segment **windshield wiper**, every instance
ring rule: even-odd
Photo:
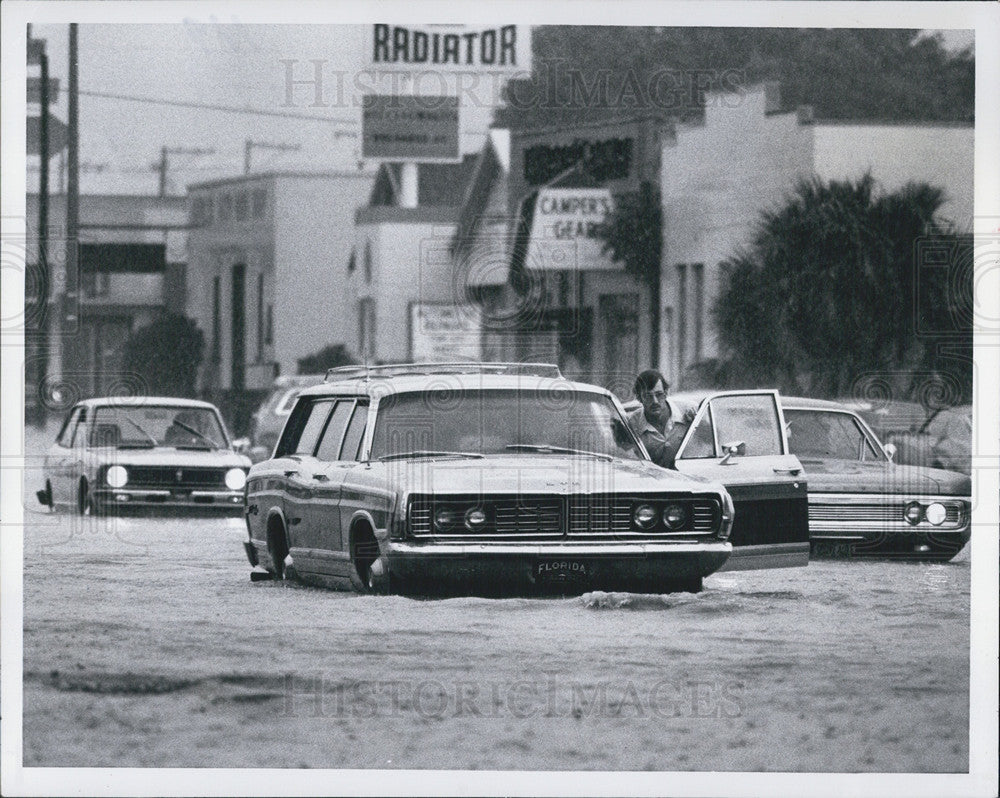
[[[212,450],[213,449],[218,448],[218,444],[213,440],[192,427],[175,419],[172,424],[179,427],[184,430],[191,433],[206,442]],[[178,448],[185,448],[183,447],[175,447]]]
[[[507,450],[522,451],[531,451],[543,453],[566,454],[574,454],[591,456],[596,457],[610,461],[614,459],[611,455],[603,453],[555,446],[544,444],[512,444],[505,447]]]
[[[421,450],[389,454],[376,458],[380,461],[385,461],[408,458],[433,457],[445,457],[443,456],[477,459],[482,459],[483,455],[479,453],[467,452],[445,451]]]
[[[124,420],[128,422],[149,440],[150,445],[154,448],[159,445],[156,439],[141,426],[137,422],[126,416],[124,416]],[[118,448],[121,448],[120,444]]]

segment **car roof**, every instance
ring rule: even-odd
[[[793,397],[781,396],[782,406],[786,409],[810,409],[857,413],[857,408],[841,402],[807,397]]]
[[[199,408],[217,410],[215,405],[205,401],[172,397],[140,396],[142,397],[97,397],[79,401],[75,406],[97,407],[104,406],[124,407],[143,406],[157,406]]]
[[[301,396],[340,394],[363,396],[382,396],[388,394],[415,392],[427,389],[452,390],[506,389],[532,391],[537,390],[557,392],[569,390],[581,392],[597,393],[611,397],[611,393],[600,386],[570,381],[564,378],[542,377],[530,375],[477,374],[442,374],[438,375],[410,375],[391,377],[378,377],[370,379],[357,378],[335,382],[328,382],[302,390]]]

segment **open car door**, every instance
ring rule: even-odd
[[[808,502],[806,482],[801,464],[789,451],[781,405],[776,391],[730,391],[711,394],[703,400],[677,452],[676,470],[721,482],[728,489],[736,508],[731,540],[734,554],[721,570],[738,570],[800,566],[809,564]]]

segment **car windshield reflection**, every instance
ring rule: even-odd
[[[518,455],[577,454],[636,460],[643,458],[612,401],[602,394],[581,392],[506,390],[460,391],[444,389],[391,395],[381,400],[371,453],[372,459],[402,456],[409,452],[438,452]]]

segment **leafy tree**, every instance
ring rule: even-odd
[[[935,220],[944,199],[942,190],[926,184],[909,184],[898,191],[879,195],[870,173],[856,181],[802,180],[783,207],[763,214],[752,244],[723,263],[724,284],[713,310],[728,365],[724,371],[754,383],[777,384],[787,391],[836,396],[848,392],[859,375],[872,372],[895,373],[925,366],[933,360],[933,342],[919,336],[918,319],[938,325],[947,312],[948,274],[920,269],[914,253],[921,237],[955,238]]]
[[[652,331],[650,341],[658,340],[659,319],[661,254],[663,237],[662,211],[659,187],[648,181],[644,181],[636,192],[624,192],[616,197],[614,210],[603,231],[604,239],[603,252],[624,265],[625,270],[650,290],[651,327]],[[653,346],[654,367],[657,357],[657,347]]]
[[[158,317],[149,325],[134,332],[125,344],[124,353],[124,363],[126,371],[137,374],[142,378],[150,394],[166,396],[195,397],[197,373],[203,358],[205,343],[203,334],[194,321],[180,314],[166,313]]]
[[[506,86],[505,104],[496,117],[501,126],[517,129],[606,118],[629,113],[660,111],[675,118],[690,119],[702,115],[705,90],[736,90],[766,80],[780,81],[784,106],[812,105],[819,119],[920,121],[973,121],[975,59],[971,48],[953,53],[944,48],[940,35],[928,36],[915,29],[842,29],[544,26],[534,29],[532,78],[512,81]]]
[[[327,369],[341,366],[354,365],[356,361],[342,344],[331,344],[318,351],[297,360],[297,369],[299,374],[324,374]]]

